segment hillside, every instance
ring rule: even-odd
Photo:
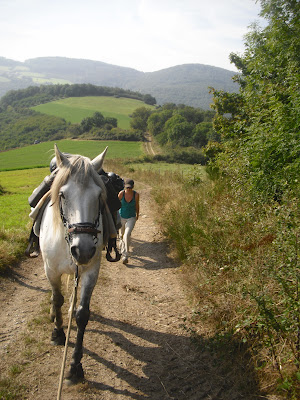
[[[124,89],[104,87],[87,84],[43,85],[8,92],[0,100],[0,151],[20,147],[38,142],[43,142],[68,138],[83,138],[102,140],[140,141],[143,137],[142,133],[130,130],[130,115],[138,108],[143,106],[151,109],[150,103],[155,103],[155,99],[150,95],[144,95]]]
[[[33,107],[34,110],[44,114],[53,115],[57,117],[62,118],[73,124],[80,123],[85,117],[92,117],[93,114],[100,111],[104,117],[116,118],[118,122],[118,127],[122,129],[130,129],[130,116],[137,108],[145,106],[152,110],[156,109],[153,106],[147,105],[143,102],[139,100],[124,97],[118,98],[111,96],[87,96],[83,97],[76,97],[66,98],[39,105]]]
[[[221,68],[199,64],[186,64],[173,67],[154,72],[145,73],[134,69],[113,65],[98,61],[57,57],[49,57],[30,59],[22,63],[0,57],[0,97],[10,90],[25,88],[32,85],[66,83],[90,83],[94,85],[118,87],[150,94],[156,98],[158,104],[169,102],[208,109],[212,98],[207,89],[211,86],[217,89],[223,89],[230,92],[237,91],[238,87],[231,79],[235,73]]]

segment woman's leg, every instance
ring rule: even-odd
[[[125,219],[121,217],[121,221],[120,236],[120,251],[122,256],[124,256],[125,252],[125,248],[124,237],[125,227],[127,219]]]
[[[131,233],[135,225],[136,221],[136,217],[131,217],[133,218],[125,219],[121,218],[122,224],[121,232],[122,240],[122,256],[126,258],[128,258],[131,239]]]

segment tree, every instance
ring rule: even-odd
[[[102,127],[105,123],[105,119],[102,113],[98,112],[95,112],[92,117],[93,125],[93,126],[98,127]]]
[[[191,138],[193,130],[193,124],[189,123],[184,117],[178,114],[175,114],[166,122],[164,131],[167,135],[168,139],[168,143],[174,146],[179,145],[184,147],[189,146],[191,142]]]
[[[204,119],[203,112],[202,112],[198,109],[194,108],[190,106],[182,106],[177,112],[185,118],[188,122],[192,122],[196,124],[197,124],[203,121]]]
[[[87,117],[83,119],[80,124],[83,132],[87,132],[91,130],[93,126],[93,118],[91,117]]]
[[[147,123],[148,119],[151,114],[151,109],[144,107],[139,107],[133,112],[131,122],[130,120],[130,125],[132,129],[141,130],[139,131],[145,132],[147,129]]]
[[[231,60],[242,73],[236,79],[240,84],[240,94],[230,94],[213,90],[214,96],[214,107],[217,113],[214,123],[215,128],[222,136],[224,151],[220,156],[220,167],[225,169],[228,175],[233,177],[234,182],[236,174],[243,176],[256,196],[267,199],[274,197],[276,193],[281,193],[296,187],[298,183],[300,144],[299,145],[300,105],[299,71],[300,67],[300,3],[295,0],[261,0],[262,9],[261,13],[268,21],[268,25],[263,29],[254,24],[246,39],[246,52],[241,56],[231,54]]]
[[[82,120],[81,123],[81,127],[83,132],[88,132],[94,127],[99,128],[103,127],[106,123],[110,124],[114,126],[118,126],[112,124],[115,124],[117,120],[114,118],[107,118],[109,119],[104,118],[103,114],[99,112],[95,112],[91,117],[87,117]]]
[[[145,94],[143,98],[144,102],[147,104],[151,105],[155,105],[156,103],[156,99],[152,96],[149,94]]]
[[[118,122],[116,118],[110,117],[106,117],[104,121],[104,123],[112,126],[113,127],[117,127],[117,122]]]
[[[173,111],[171,110],[163,110],[165,111],[153,112],[149,117],[147,123],[147,128],[151,134],[155,136],[162,132],[164,128],[164,126],[167,120],[173,115]]]
[[[194,130],[193,137],[192,136],[193,142],[193,144],[197,147],[202,147],[206,146],[208,142],[208,138],[211,136],[213,131],[212,124],[208,122],[204,122],[197,124]]]

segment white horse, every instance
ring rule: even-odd
[[[89,308],[91,296],[97,280],[100,267],[101,253],[103,246],[103,219],[101,211],[106,201],[106,188],[98,173],[101,169],[107,148],[93,160],[78,155],[66,156],[59,151],[55,144],[55,153],[57,165],[59,169],[51,188],[51,199],[46,208],[43,215],[40,228],[40,246],[46,275],[51,285],[52,291],[50,315],[55,327],[52,333],[52,343],[64,345],[65,341],[61,308],[64,302],[64,298],[61,292],[61,280],[62,274],[75,274],[77,269],[81,282],[80,302],[76,312],[77,336],[70,369],[66,377],[71,383],[75,383],[83,379],[84,374],[81,362],[82,356],[82,348],[84,332],[89,319],[90,312]]]

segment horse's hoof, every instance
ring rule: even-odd
[[[56,345],[65,345],[66,338],[65,334],[63,330],[63,328],[57,329],[58,328],[54,328],[54,329],[51,336],[51,344]]]
[[[78,383],[83,381],[84,377],[84,373],[81,362],[80,364],[75,365],[71,365],[71,367],[69,371],[66,375],[65,380],[67,385],[70,386]]]

